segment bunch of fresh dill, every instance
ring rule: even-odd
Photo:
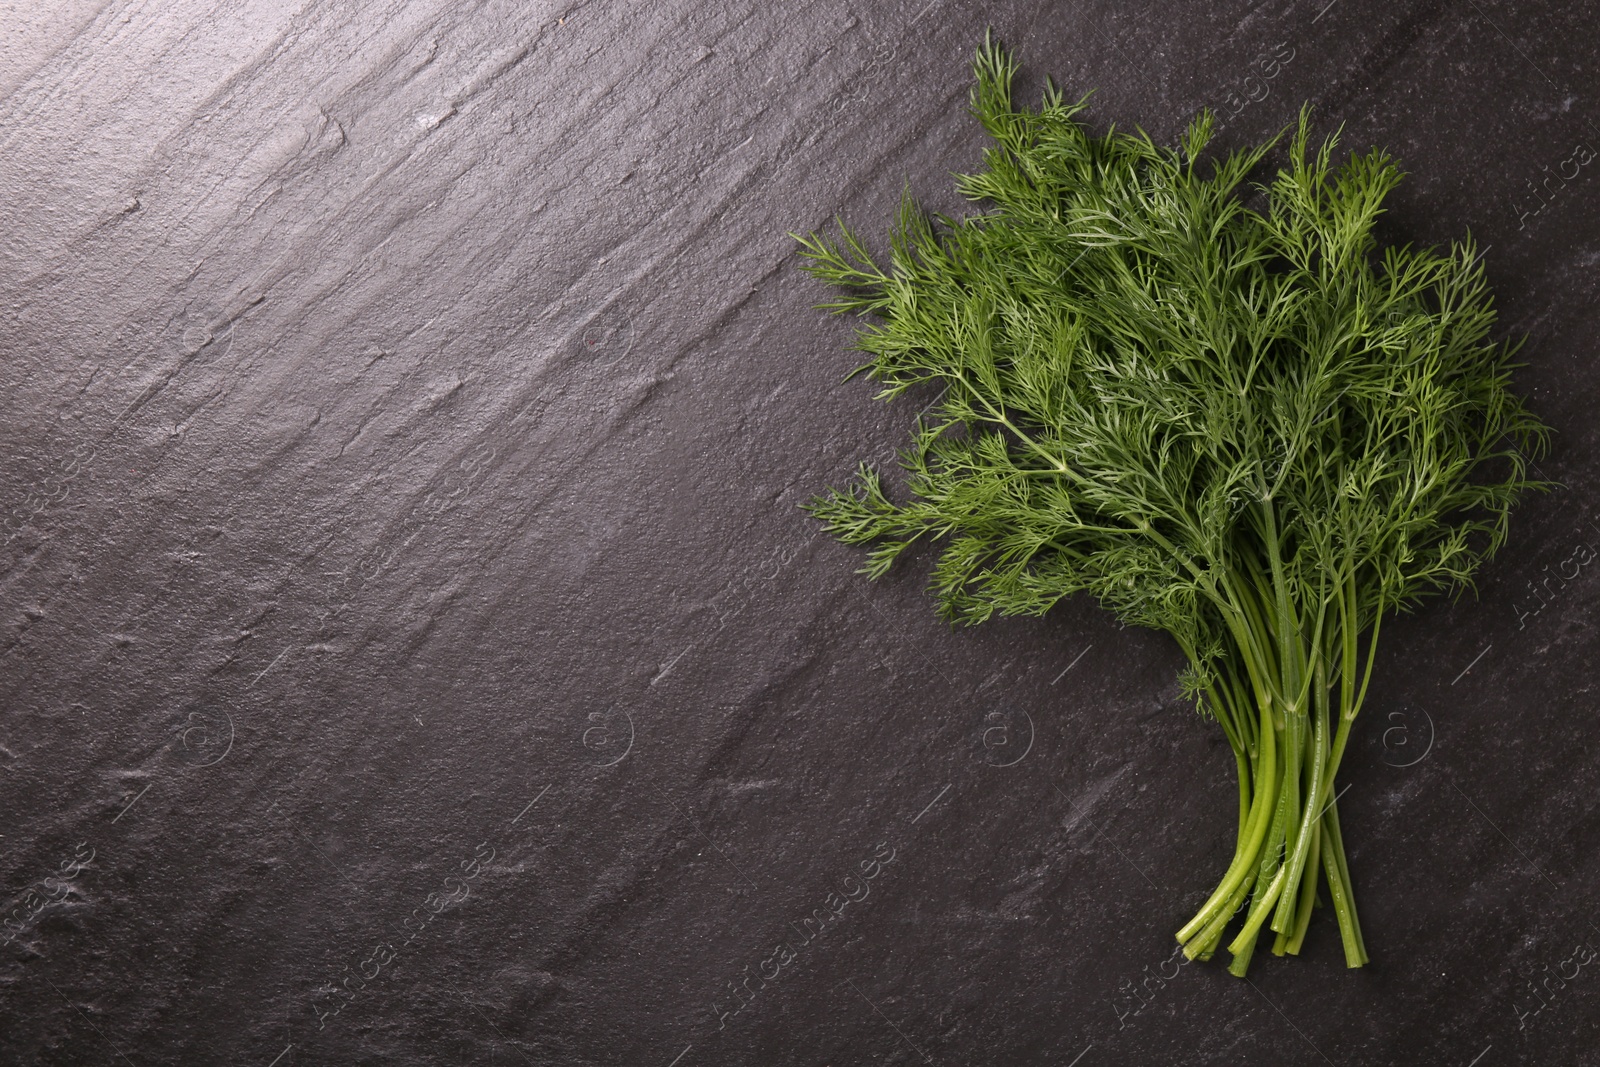
[[[1202,112],[1175,150],[1130,133],[1090,134],[1052,86],[1036,111],[1012,105],[1013,60],[992,40],[977,52],[971,108],[993,139],[980,173],[957,176],[960,192],[992,209],[958,220],[925,217],[907,195],[897,217],[885,268],[841,222],[839,238],[798,237],[809,273],[844,290],[823,308],[876,315],[855,341],[887,399],[921,384],[944,388],[901,456],[910,500],[894,503],[871,468],[807,505],[844,542],[873,544],[864,573],[877,578],[914,542],[943,541],[931,582],[945,618],[973,624],[999,614],[1042,614],[1067,594],[1086,590],[1126,622],[1168,631],[1186,654],[1185,689],[1225,733],[1237,760],[1239,799],[1235,856],[1218,886],[1177,936],[1190,957],[1209,958],[1246,902],[1229,969],[1242,977],[1264,925],[1276,933],[1274,953],[1298,953],[1324,877],[1350,967],[1368,961],[1355,910],[1332,784],[1369,683],[1381,617],[1434,592],[1461,588],[1506,535],[1509,510],[1528,481],[1524,456],[1543,447],[1547,431],[1508,388],[1515,346],[1490,340],[1494,311],[1470,241],[1443,252],[1378,246],[1373,225],[1401,173],[1380,150],[1332,163],[1336,137],[1311,150],[1305,110],[1258,212],[1240,194],[1278,140],[1202,162],[1213,118]]]

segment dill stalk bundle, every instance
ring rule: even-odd
[[[855,340],[886,400],[919,385],[944,389],[901,453],[907,501],[895,503],[872,468],[807,505],[842,541],[872,545],[863,572],[876,579],[918,541],[941,542],[930,585],[945,619],[972,624],[1000,615],[1042,615],[1066,595],[1087,591],[1125,622],[1169,632],[1187,657],[1183,688],[1227,736],[1239,774],[1235,856],[1207,901],[1176,934],[1189,958],[1210,958],[1240,911],[1229,970],[1243,977],[1262,931],[1271,930],[1275,954],[1298,953],[1325,884],[1349,967],[1366,963],[1333,785],[1370,680],[1382,617],[1433,593],[1460,589],[1506,536],[1509,511],[1528,481],[1525,456],[1543,447],[1547,432],[1508,387],[1515,345],[1490,340],[1494,310],[1470,239],[1442,251],[1378,246],[1372,228],[1401,173],[1381,150],[1333,162],[1337,135],[1313,148],[1304,109],[1258,210],[1246,205],[1250,178],[1282,139],[1204,160],[1213,118],[1203,111],[1174,149],[1116,129],[1095,137],[1074,118],[1084,108],[1048,85],[1038,109],[1012,106],[1013,60],[991,40],[977,52],[971,109],[993,140],[980,172],[956,176],[959,192],[990,209],[958,220],[926,216],[905,196],[882,267],[843,223],[837,237],[797,236],[808,272],[842,291],[823,308],[872,316]]]

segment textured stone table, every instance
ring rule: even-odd
[[[69,2],[0,4],[0,772],[0,869],[7,923],[0,961],[0,1062],[24,1064],[619,1064],[1461,1065],[1600,1064],[1600,975],[1571,961],[1600,942],[1596,696],[1596,299],[1600,18],[1578,6],[1465,3],[855,5]],[[1071,95],[1097,88],[1088,117],[1173,137],[1201,106],[1220,110],[1224,147],[1279,130],[1308,98],[1351,147],[1388,146],[1410,171],[1384,224],[1397,241],[1479,240],[1507,330],[1528,335],[1519,384],[1558,433],[1543,472],[1562,486],[1529,502],[1477,595],[1393,621],[1340,799],[1372,966],[1346,971],[1332,919],[1319,915],[1300,960],[1258,954],[1248,982],[1171,959],[1172,933],[1208,893],[1231,853],[1235,795],[1227,746],[1179,697],[1176,649],[1076,601],[1045,617],[952,632],[932,615],[924,559],[874,585],[796,506],[862,461],[889,461],[912,413],[848,382],[850,323],[822,316],[785,235],[844,216],[876,237],[906,183],[931,209],[960,211],[948,174],[975,166],[983,139],[965,110],[969,57],[990,24],[1018,53],[1029,98],[1049,74]]]

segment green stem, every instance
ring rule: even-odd
[[[1270,495],[1265,495],[1260,503],[1265,524],[1266,548],[1277,612],[1277,632],[1280,649],[1279,663],[1285,693],[1298,689],[1301,676],[1304,670],[1303,651],[1293,639],[1301,631],[1293,609],[1283,568],[1281,547],[1275,512]]]
[[[1312,828],[1319,818],[1328,750],[1325,687],[1319,685],[1319,693],[1311,743],[1310,763],[1311,777],[1293,850],[1289,858],[1288,891],[1284,893],[1271,927],[1280,933],[1292,932],[1295,922],[1295,906],[1298,900],[1297,888],[1311,851],[1310,847],[1313,840]],[[1316,673],[1320,676],[1323,672],[1319,661]]]
[[[1284,733],[1285,769],[1280,798],[1282,826],[1281,846],[1274,858],[1276,864],[1286,868],[1299,847],[1299,837],[1302,821],[1302,771],[1305,753],[1305,737],[1309,732],[1307,728],[1307,717],[1296,709],[1288,714]],[[1295,886],[1291,870],[1287,890],[1279,899],[1291,899]]]
[[[1300,886],[1300,896],[1294,930],[1285,943],[1285,950],[1290,954],[1295,955],[1299,953],[1309,926],[1321,866],[1313,861],[1304,874]],[[1312,833],[1314,840],[1312,851],[1320,855],[1320,845],[1322,837],[1322,822],[1320,818],[1313,826]]]
[[[1364,651],[1354,630],[1360,623],[1352,581],[1343,578],[1330,584],[1315,603],[1288,608],[1273,604],[1276,583],[1258,567],[1254,581],[1244,574],[1225,582],[1233,608],[1222,620],[1234,633],[1233,649],[1218,661],[1220,684],[1210,693],[1213,703],[1223,708],[1248,685],[1256,697],[1256,716],[1233,715],[1225,729],[1239,773],[1239,823],[1233,860],[1209,899],[1177,935],[1187,958],[1210,958],[1247,899],[1250,905],[1241,929],[1229,944],[1231,974],[1245,975],[1263,928],[1275,930],[1274,954],[1300,953],[1317,899],[1319,882],[1325,875],[1350,967],[1368,962],[1332,794],[1353,723],[1370,685],[1377,640],[1376,619]],[[1270,534],[1276,533],[1268,504],[1262,518]],[[1252,744],[1245,746],[1246,724],[1253,728]],[[1284,642],[1284,628],[1303,622]]]
[[[1277,763],[1270,705],[1264,701],[1260,707],[1263,769],[1262,780],[1256,785],[1251,814],[1251,829],[1243,848],[1238,850],[1222,881],[1199,911],[1177,934],[1177,941],[1186,944],[1210,922],[1217,910],[1226,906],[1227,901],[1254,866],[1277,801]]]
[[[1251,766],[1245,752],[1236,746],[1234,750],[1239,779],[1239,816],[1236,843],[1236,853],[1244,844],[1251,805]]]
[[[1251,913],[1240,933],[1228,947],[1230,952],[1237,957],[1253,947],[1255,941],[1268,913],[1282,891],[1285,883],[1286,868],[1279,867],[1277,873],[1268,885],[1265,891],[1253,905]]]
[[[1219,910],[1203,930],[1183,948],[1187,959],[1209,959],[1220,942],[1226,927],[1244,905],[1255,884],[1254,876],[1250,876],[1241,882],[1227,902],[1227,906]]]
[[[1330,894],[1337,917],[1348,968],[1360,967],[1368,961],[1358,922],[1344,857],[1335,808],[1331,804],[1322,820],[1324,830],[1321,841],[1323,865],[1328,877]]]

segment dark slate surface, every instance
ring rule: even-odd
[[[1600,253],[1597,17],[1583,5],[1380,3],[798,5],[59,2],[0,6],[0,408],[1,871],[8,927],[0,964],[0,1062],[25,1064],[1001,1064],[1600,1064],[1600,966],[1576,963],[1599,940],[1596,700],[1596,266]],[[821,316],[784,233],[844,216],[878,234],[905,182],[935,210],[959,209],[948,174],[973,165],[983,142],[964,110],[969,56],[990,23],[1020,54],[1030,97],[1048,73],[1072,93],[1098,87],[1091,116],[1172,137],[1199,106],[1222,108],[1225,145],[1275,131],[1309,98],[1353,146],[1387,145],[1411,172],[1387,221],[1395,239],[1438,242],[1472,231],[1484,246],[1506,327],[1529,335],[1521,384],[1559,433],[1544,471],[1565,486],[1528,504],[1478,595],[1393,622],[1341,801],[1372,966],[1346,971],[1333,922],[1320,916],[1298,961],[1259,954],[1249,982],[1171,960],[1172,932],[1203,899],[1229,858],[1236,798],[1226,745],[1179,700],[1174,647],[1075,602],[1046,617],[952,632],[934,619],[917,566],[870,586],[795,505],[901,442],[912,408],[881,405],[847,371],[850,323]],[[853,897],[819,935],[805,921]]]

